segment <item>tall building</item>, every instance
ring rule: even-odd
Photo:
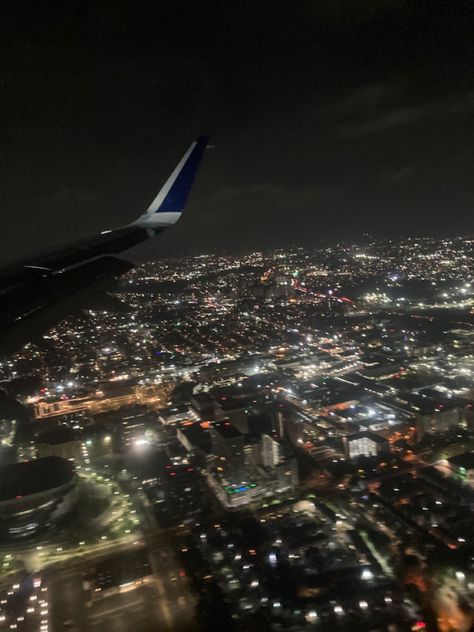
[[[129,449],[136,446],[146,445],[148,441],[145,436],[146,430],[153,425],[154,418],[147,410],[142,407],[135,407],[125,412],[127,413],[123,416],[122,416],[120,428],[121,436],[121,441],[123,449]]]
[[[221,420],[211,424],[210,428],[211,444],[215,462],[215,467],[218,474],[229,482],[234,483],[245,481],[246,477],[245,458],[244,448],[245,438],[243,434],[233,426],[229,420]]]
[[[201,420],[210,420],[215,419],[215,412],[214,407],[215,403],[213,397],[207,392],[201,392],[192,395],[191,400],[191,405],[194,410],[198,413]]]
[[[435,407],[430,411],[418,415],[416,419],[416,429],[418,439],[421,439],[427,434],[433,435],[438,434],[442,434],[461,425],[463,417],[461,408],[456,406],[442,408]]]
[[[159,515],[168,525],[175,524],[190,518],[198,513],[202,506],[202,479],[197,470],[189,464],[179,464],[171,465],[169,464],[164,467],[160,468],[159,477],[164,497],[164,502],[156,505]]]
[[[261,438],[261,453],[262,463],[265,467],[270,468],[276,467],[283,459],[283,452],[282,447],[280,444],[267,434],[263,434]]]
[[[387,440],[379,435],[369,432],[359,432],[344,438],[345,455],[349,458],[376,456],[381,453],[389,451],[389,444]]]

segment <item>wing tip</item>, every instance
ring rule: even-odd
[[[147,225],[147,227],[162,226],[162,227],[176,223],[183,211],[193,184],[204,153],[208,145],[210,134],[205,134],[196,137],[171,174],[145,213],[134,223],[140,225]]]

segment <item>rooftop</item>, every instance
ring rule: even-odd
[[[474,452],[465,452],[465,453],[449,458],[448,460],[451,465],[468,470],[474,469]]]
[[[75,431],[71,428],[63,426],[56,429],[51,430],[40,435],[37,439],[37,443],[47,444],[52,445],[57,445],[66,443],[71,442],[78,439],[77,438]]]
[[[369,439],[376,443],[384,444],[387,443],[387,439],[377,434],[370,431],[364,431],[356,433],[348,436],[348,441],[358,440],[365,438]]]
[[[54,456],[47,457],[21,463],[17,463],[0,468],[0,502],[15,499],[23,498],[32,495],[48,491],[66,484],[71,481],[75,473],[74,465],[70,461]]]
[[[235,426],[233,426],[229,420],[223,420],[212,423],[211,427],[214,431],[218,433],[225,439],[235,438],[243,435]]]
[[[184,435],[194,448],[198,448],[207,454],[211,452],[211,445],[209,429],[206,424],[196,423],[188,425],[184,425],[179,428],[179,432]]]

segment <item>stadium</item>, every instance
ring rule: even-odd
[[[59,523],[73,509],[78,496],[77,477],[73,463],[67,460],[54,456],[10,465],[0,468],[0,540],[19,540],[32,537],[45,532]]]

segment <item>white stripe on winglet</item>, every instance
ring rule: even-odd
[[[146,212],[148,214],[152,214],[156,212],[159,208],[166,197],[181,171],[190,155],[194,149],[198,142],[194,141],[189,148],[173,171],[164,185],[148,208]]]
[[[177,222],[182,214],[181,212],[163,212],[159,213],[146,213],[132,224],[137,225],[143,228],[157,228],[161,227],[164,228],[174,224]]]

